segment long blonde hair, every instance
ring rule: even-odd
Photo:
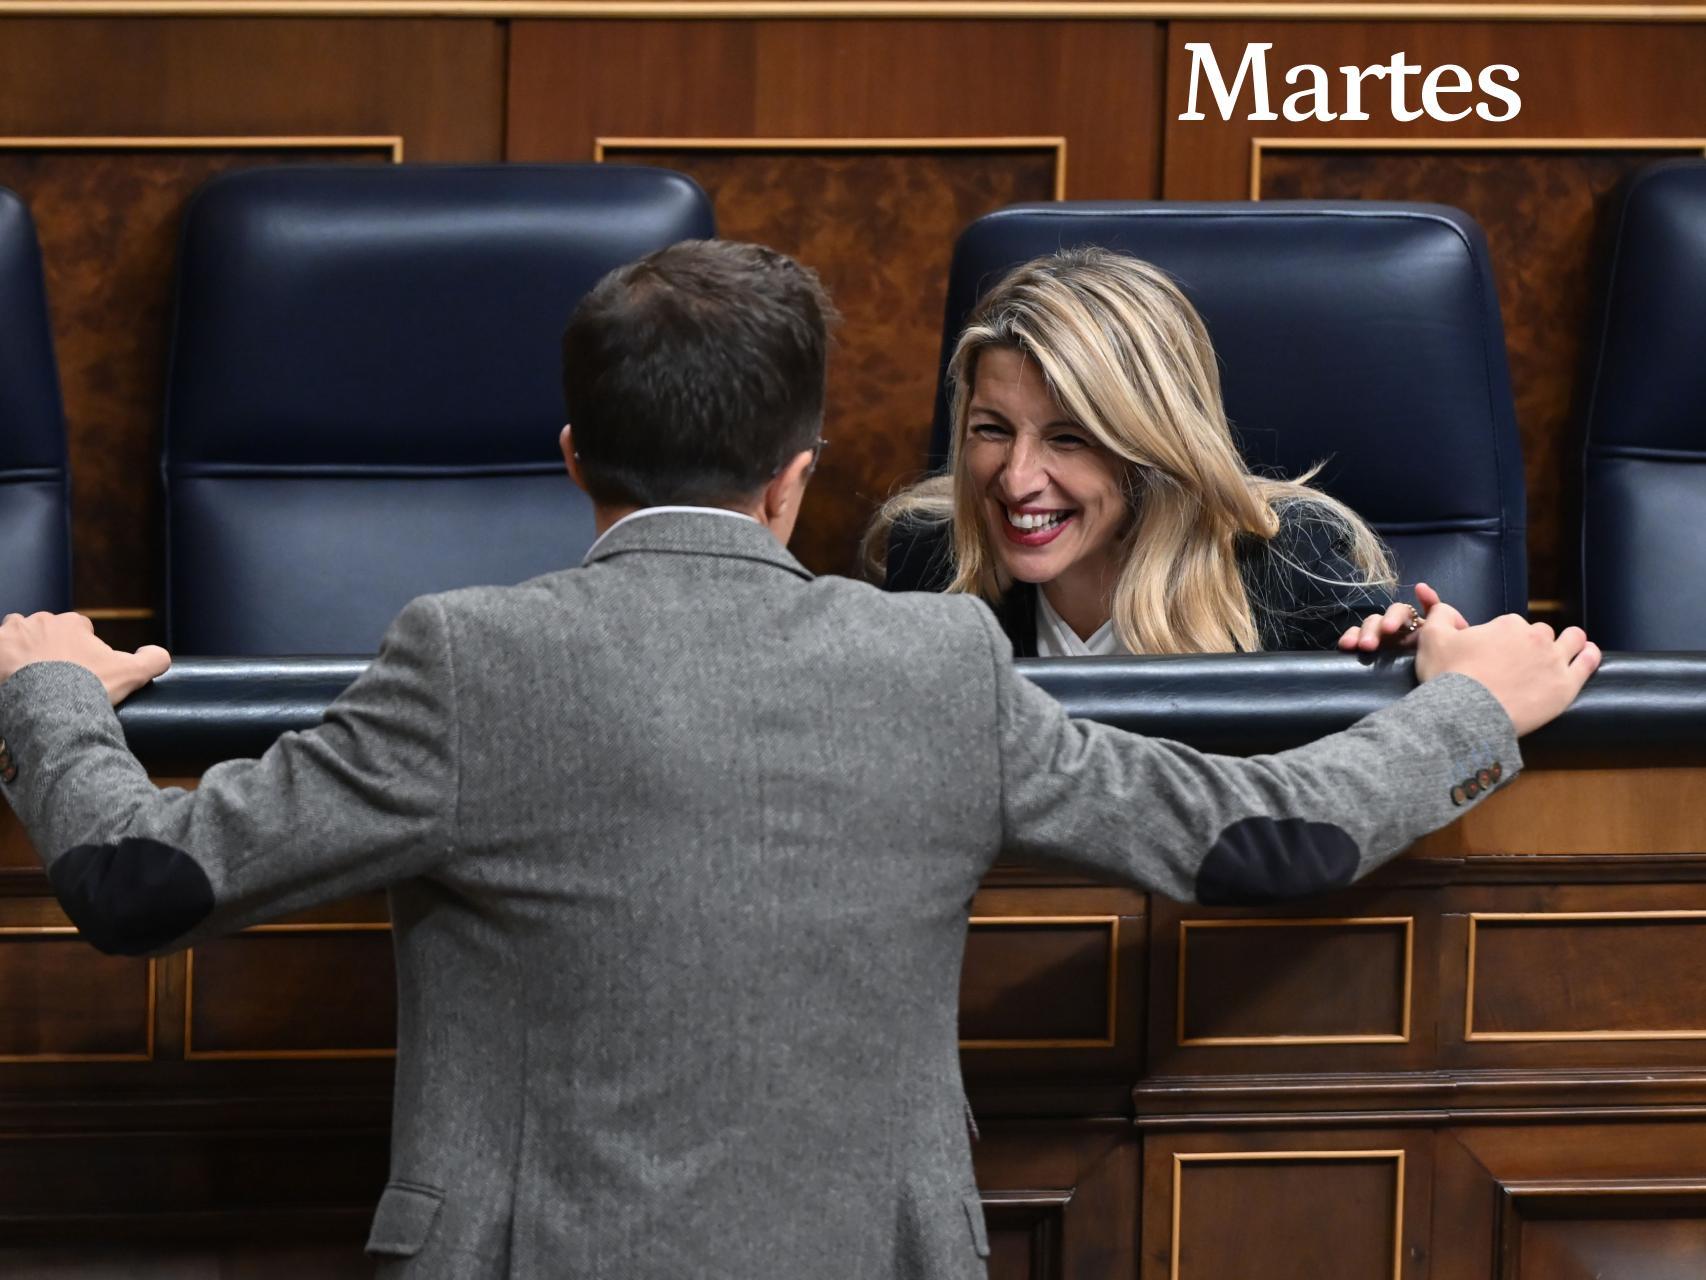
[[[1332,525],[1361,579],[1329,585],[1366,588],[1395,582],[1390,556],[1373,530],[1347,506],[1307,484],[1319,466],[1294,482],[1251,474],[1239,454],[1223,407],[1217,361],[1206,330],[1195,309],[1165,273],[1138,259],[1097,248],[1079,248],[1039,258],[1014,269],[979,303],[955,347],[950,366],[952,430],[949,471],[895,495],[880,509],[864,541],[866,560],[874,565],[896,520],[952,523],[953,576],[947,590],[974,593],[995,604],[1011,585],[1000,569],[966,465],[966,424],[979,355],[991,347],[1014,349],[1034,361],[1063,412],[1129,466],[1128,490],[1133,516],[1111,602],[1111,616],[1122,644],[1133,653],[1221,652],[1262,647],[1257,610],[1239,570],[1235,541],[1243,534],[1274,543],[1281,515]],[[1319,579],[1312,565],[1294,567]]]

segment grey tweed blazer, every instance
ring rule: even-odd
[[[70,916],[98,946],[122,952],[161,951],[380,885],[390,887],[400,993],[392,1168],[368,1243],[386,1275],[422,1280],[560,1276],[623,1280],[958,1280],[982,1276],[987,1245],[969,1157],[956,1046],[956,995],[969,899],[996,855],[1043,859],[1184,900],[1253,901],[1341,885],[1459,814],[1451,786],[1495,761],[1508,782],[1520,763],[1509,720],[1485,688],[1463,677],[1443,677],[1336,737],[1278,756],[1232,760],[1074,720],[1012,669],[1009,644],[984,605],[965,596],[897,595],[807,572],[757,523],[688,512],[625,522],[579,567],[506,589],[471,589],[413,601],[394,623],[379,658],[311,731],[286,735],[260,759],[217,765],[194,791],[155,788],[131,754],[95,677],[71,663],[32,664],[0,686],[0,727],[17,768],[6,788]]]

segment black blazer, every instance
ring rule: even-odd
[[[1254,606],[1263,650],[1332,650],[1343,632],[1370,613],[1383,612],[1394,600],[1385,587],[1366,588],[1337,585],[1361,577],[1349,559],[1342,529],[1288,511],[1281,516],[1280,529],[1273,540],[1242,537],[1237,551],[1241,575]],[[951,578],[951,551],[946,525],[916,523],[897,524],[890,537],[886,590],[942,591]],[[1036,657],[1036,586],[1018,582],[993,608],[1018,657]]]

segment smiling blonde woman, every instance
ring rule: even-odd
[[[977,594],[994,607],[1019,656],[1376,647],[1402,642],[1416,614],[1394,600],[1392,559],[1372,529],[1348,507],[1306,483],[1256,476],[1244,465],[1224,411],[1214,350],[1197,311],[1163,271],[1129,256],[1087,247],[1036,259],[1013,270],[981,301],[960,338],[950,364],[953,427],[949,470],[892,498],[878,514],[865,541],[867,560],[897,583],[902,560],[930,562],[919,587]],[[1438,597],[1424,586],[1417,593],[1428,608]]]

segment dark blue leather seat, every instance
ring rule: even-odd
[[[1483,235],[1469,216],[1444,206],[1349,202],[1071,203],[1011,206],[972,223],[957,242],[949,281],[942,367],[975,300],[1014,265],[1061,248],[1093,243],[1132,254],[1167,269],[1202,313],[1220,357],[1227,410],[1251,465],[1294,476],[1326,458],[1318,483],[1367,517],[1395,551],[1402,582],[1428,581],[1474,620],[1526,608],[1525,489],[1499,310]],[[939,382],[932,446],[933,466],[946,463],[949,425],[946,393]]]
[[[66,434],[38,244],[29,210],[13,192],[0,187],[0,548],[0,612],[66,611],[71,607],[69,489]]]
[[[1641,170],[1626,186],[1608,275],[1587,413],[1585,452],[1582,586],[1585,624],[1592,637],[1607,649],[1706,650],[1706,594],[1700,589],[1706,562],[1706,161],[1664,162]]]
[[[714,235],[712,210],[703,190],[683,175],[656,169],[587,165],[256,169],[210,181],[186,211],[164,429],[169,553],[167,607],[170,644],[183,653],[240,655],[372,652],[400,605],[418,594],[472,584],[510,583],[577,563],[593,536],[590,506],[566,476],[557,446],[562,414],[559,337],[575,304],[605,271],[677,240]]]

